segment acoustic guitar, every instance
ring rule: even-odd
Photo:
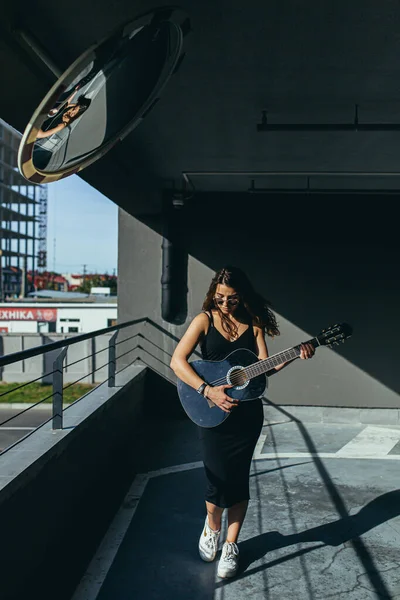
[[[258,360],[256,355],[248,349],[238,349],[229,354],[224,360],[218,361],[197,360],[190,362],[190,366],[209,386],[232,385],[235,386],[225,390],[226,395],[241,402],[255,400],[262,396],[267,386],[267,378],[266,373],[281,364],[296,358],[300,355],[300,344],[262,360]],[[195,389],[178,379],[177,385],[179,398],[186,413],[193,422],[202,427],[210,428],[218,426],[232,414],[225,412],[211,401],[198,393]],[[307,341],[316,348],[320,346],[330,346],[343,342],[352,335],[352,329],[350,325],[343,323],[333,325],[321,331],[319,335]]]

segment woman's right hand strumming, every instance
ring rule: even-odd
[[[239,404],[239,401],[229,397],[225,394],[225,389],[231,388],[234,386],[226,384],[227,385],[215,386],[216,387],[207,386],[204,391],[204,395],[225,412],[229,413],[233,408]]]

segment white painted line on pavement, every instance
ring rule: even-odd
[[[370,458],[386,456],[400,440],[400,430],[396,429],[392,429],[375,426],[367,426],[350,441],[339,450],[336,454],[338,456],[348,456],[364,458],[366,457]]]
[[[98,595],[110,568],[134,515],[139,502],[145,490],[147,484],[150,479],[161,476],[199,468],[203,466],[202,460],[195,462],[177,465],[152,471],[145,474],[140,474],[136,476],[129,491],[96,552],[87,570],[73,596],[71,600],[95,600]]]
[[[95,600],[101,588],[114,559],[135,513],[137,506],[149,479],[148,475],[137,475],[134,480],[132,485],[101,543],[96,552],[87,570],[73,596],[71,600]]]
[[[392,455],[378,454],[362,456],[355,453],[354,455],[349,454],[327,453],[322,453],[294,452],[292,453],[289,452],[285,453],[267,453],[258,455],[255,459],[256,460],[292,459],[303,458],[314,458],[312,457],[330,459],[346,459],[361,460],[365,459],[372,460],[400,460],[400,455]]]
[[[261,456],[264,445],[267,438],[267,434],[261,434],[256,445],[253,456],[253,460],[256,460]]]
[[[160,476],[189,470],[203,467],[203,461],[197,461],[190,463],[186,463],[169,467],[162,468],[158,470],[151,471],[146,474],[149,478],[157,477]]]
[[[35,427],[6,427],[0,426],[0,432],[3,431],[10,431],[27,430],[33,430],[37,428]]]

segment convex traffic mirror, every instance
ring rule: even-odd
[[[102,156],[127,135],[141,122],[157,102],[166,83],[176,71],[182,60],[184,39],[191,27],[187,14],[178,8],[164,7],[145,14],[122,26],[106,39],[88,49],[62,74],[35,111],[23,135],[18,152],[18,167],[23,176],[31,182],[40,183],[49,183],[78,172]]]

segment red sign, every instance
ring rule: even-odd
[[[11,309],[0,308],[0,321],[30,321],[51,322],[55,322],[57,319],[57,309],[51,308],[44,308],[40,309],[32,308],[9,308]]]
[[[8,333],[8,327],[0,327],[0,333]]]

